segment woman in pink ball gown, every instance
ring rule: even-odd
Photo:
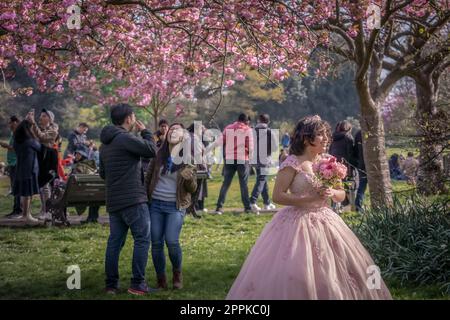
[[[391,295],[380,275],[370,255],[347,225],[328,205],[330,199],[336,202],[342,202],[346,196],[344,190],[322,187],[312,171],[312,163],[325,152],[330,141],[330,126],[318,116],[302,118],[297,125],[292,138],[290,154],[280,166],[273,193],[273,201],[284,206],[266,226],[251,251],[227,296],[231,300],[256,299],[268,300],[289,299],[392,299]]]

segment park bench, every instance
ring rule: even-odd
[[[100,206],[105,205],[105,201],[106,197],[105,183],[103,179],[98,175],[86,174],[76,174],[70,176],[66,186],[66,190],[64,199],[64,203],[66,207],[86,206]]]
[[[105,193],[105,184],[98,174],[75,174],[70,176],[65,186],[60,185],[56,185],[53,189],[51,197],[47,202],[47,207],[52,216],[52,224],[56,224],[56,220],[65,225],[70,225],[67,216],[67,207],[74,207],[101,206],[105,205],[106,194]]]
[[[57,221],[65,225],[70,225],[67,216],[67,207],[105,206],[106,193],[104,180],[97,174],[75,174],[70,176],[65,186],[54,186],[51,197],[47,202],[47,207],[52,216],[52,224],[57,224]],[[200,185],[203,179],[208,179],[208,171],[198,171],[197,174],[198,185]],[[201,217],[197,213],[194,205],[192,205],[188,208],[187,213],[192,215],[197,218]],[[196,191],[192,196],[193,204],[197,202],[199,194],[199,187]]]

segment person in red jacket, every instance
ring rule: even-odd
[[[224,180],[220,192],[216,208],[216,214],[223,214],[223,207],[227,193],[236,172],[238,173],[241,195],[241,199],[246,213],[252,212],[250,204],[249,193],[247,184],[250,171],[250,160],[253,156],[253,129],[249,126],[250,122],[248,115],[242,113],[239,116],[237,121],[225,127],[221,138],[219,139],[218,144],[223,146],[223,153],[225,162],[223,172]]]

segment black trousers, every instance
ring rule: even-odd
[[[12,191],[14,186],[16,178],[16,166],[9,166],[8,169],[10,179],[11,189]],[[22,212],[20,204],[20,196],[14,196],[14,199],[13,212],[16,213],[20,214]]]

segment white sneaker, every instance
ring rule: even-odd
[[[204,207],[203,212],[207,213],[209,211],[207,210],[209,209],[205,208]]]
[[[39,223],[39,220],[31,216],[26,218],[26,223],[29,224],[35,224]]]
[[[264,209],[267,210],[275,210],[276,208],[276,206],[272,203],[268,204],[270,205],[265,205]]]
[[[38,220],[48,221],[53,219],[52,218],[51,214],[47,212],[45,212],[41,213],[38,217]]]
[[[260,213],[258,212],[262,210],[261,209],[256,203],[254,204],[250,204],[251,210],[256,213]]]

